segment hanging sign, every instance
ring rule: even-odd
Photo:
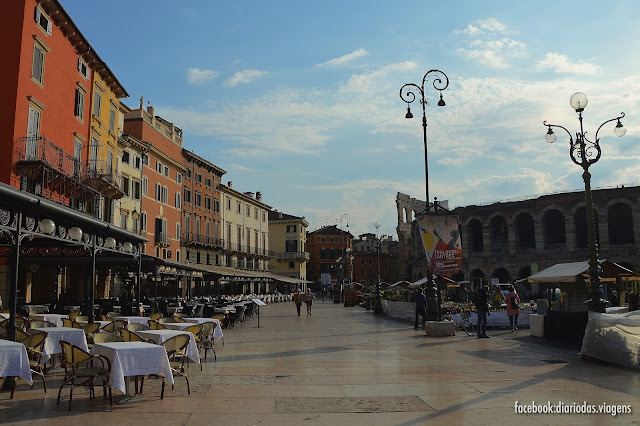
[[[462,248],[458,217],[453,215],[425,215],[417,217],[418,226],[428,262],[433,274],[440,276],[451,276],[459,273],[462,260]]]

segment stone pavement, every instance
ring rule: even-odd
[[[306,424],[347,425],[482,424],[640,424],[640,375],[638,371],[579,359],[579,348],[552,346],[528,336],[528,329],[513,333],[502,330],[489,330],[492,339],[478,339],[459,334],[454,337],[432,338],[413,330],[412,324],[373,314],[360,308],[350,308],[316,299],[311,317],[296,315],[294,303],[277,303],[261,308],[260,329],[255,318],[242,327],[225,331],[225,345],[216,344],[217,362],[209,356],[202,371],[192,363],[188,371],[192,395],[187,395],[185,378],[175,377],[175,390],[166,390],[164,400],[160,400],[160,380],[149,379],[145,383],[144,402],[110,406],[98,388],[96,401],[89,401],[87,392],[79,389],[74,392],[72,411],[68,411],[68,389],[63,390],[63,398],[59,407],[55,405],[61,374],[53,371],[47,378],[48,391],[45,397],[38,377],[33,390],[20,381],[14,400],[0,399],[0,423],[17,424],[159,424],[289,425]],[[632,414],[516,414],[513,409],[517,400],[520,404],[575,403],[631,405]]]

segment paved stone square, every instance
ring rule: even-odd
[[[502,329],[490,330],[491,339],[478,339],[459,334],[454,337],[432,338],[414,330],[412,324],[373,314],[358,307],[348,308],[319,299],[313,306],[313,315],[297,317],[294,303],[277,303],[261,308],[260,329],[255,318],[242,327],[225,331],[225,345],[216,344],[217,363],[209,353],[202,372],[193,362],[188,370],[192,393],[188,396],[184,378],[175,376],[175,389],[167,388],[164,400],[160,400],[160,379],[147,379],[142,402],[109,406],[98,387],[94,402],[82,388],[75,391],[72,410],[68,411],[68,389],[63,389],[60,407],[55,404],[62,374],[59,369],[48,375],[46,397],[36,376],[33,391],[23,382],[19,382],[14,400],[0,399],[0,422],[10,424],[187,424],[275,424],[379,425],[448,424],[640,424],[640,372],[624,368],[580,359],[579,348],[552,344],[529,336],[527,329],[514,333]],[[515,414],[514,407],[516,400],[521,404],[574,403],[631,405],[632,414]]]

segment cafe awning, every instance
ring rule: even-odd
[[[579,276],[587,280],[589,276],[589,261],[582,262],[562,263],[554,265],[528,277],[527,280],[530,282],[569,282],[574,283]],[[617,277],[623,280],[640,279],[640,277],[632,271],[608,260],[599,261],[601,271],[601,281],[616,281]]]

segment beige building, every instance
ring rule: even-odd
[[[224,242],[224,266],[249,271],[267,271],[269,260],[273,258],[273,251],[269,249],[269,232],[268,213],[271,207],[263,203],[261,192],[238,192],[232,188],[232,183],[230,180],[227,185],[220,185],[221,199],[223,205],[221,209],[222,235]]]
[[[305,218],[291,215],[276,211],[269,211],[269,227],[271,248],[275,253],[275,258],[270,261],[270,270],[274,273],[278,275],[294,278],[306,281],[306,266],[309,259],[309,254],[306,250],[306,229],[309,225]]]

